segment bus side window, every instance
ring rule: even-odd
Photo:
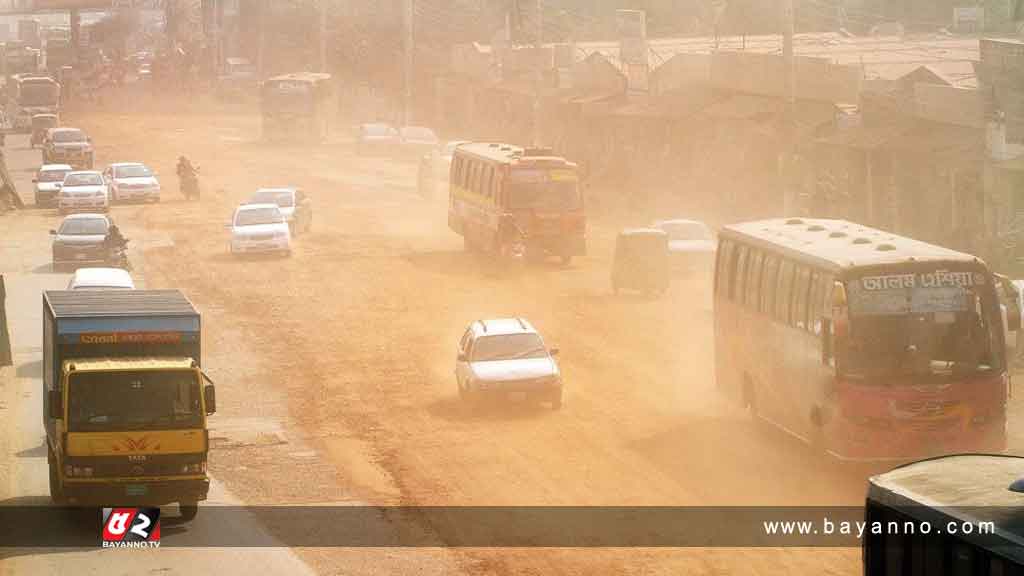
[[[717,254],[716,277],[716,282],[715,289],[717,294],[724,295],[728,294],[727,289],[729,285],[730,271],[734,261],[732,257],[734,244],[728,240],[723,240],[720,246]]]
[[[805,266],[800,266],[796,268],[793,304],[793,311],[791,315],[791,323],[802,330],[807,328],[806,320],[809,283],[809,271]]]
[[[783,259],[780,265],[776,296],[775,317],[784,323],[789,323],[790,319],[790,308],[792,297],[792,288],[794,268],[792,262]]]
[[[752,250],[748,258],[746,288],[745,304],[749,309],[757,311],[759,304],[758,300],[759,294],[759,288],[762,270],[763,254],[760,250]]]
[[[730,299],[742,304],[744,297],[744,284],[748,247],[744,245],[737,246],[738,255],[736,268],[732,278],[733,284],[729,292]]]
[[[485,169],[483,180],[481,193],[489,199],[493,201],[493,195],[492,180],[494,176],[494,170],[492,166],[487,166]]]
[[[762,276],[762,284],[760,292],[760,312],[770,315],[773,313],[778,269],[779,263],[778,257],[770,254],[765,256],[763,267],[764,269]]]
[[[473,194],[479,194],[479,181],[480,167],[478,162],[473,162],[470,164],[468,188]]]
[[[500,172],[496,169],[493,175],[492,182],[492,190],[491,194],[495,204],[499,206],[503,206],[503,200],[501,192],[501,187]]]
[[[468,163],[466,159],[460,156],[457,160],[456,177],[455,181],[457,186],[463,190],[467,190],[467,173]]]
[[[816,334],[820,332],[820,326],[815,326],[821,317],[820,277],[820,273],[812,270],[810,273],[810,283],[806,319],[806,326],[809,331]]]

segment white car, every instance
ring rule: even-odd
[[[134,281],[128,271],[118,268],[79,268],[74,274],[67,287],[68,290],[131,290],[135,289]]]
[[[548,348],[539,334],[529,322],[519,317],[475,321],[467,328],[458,345],[455,373],[460,397],[465,400],[472,400],[484,397],[502,397],[512,400],[530,400],[550,403],[553,409],[559,409],[562,404],[562,380],[558,366],[554,359],[559,350]]]
[[[668,247],[671,266],[678,270],[690,270],[713,263],[717,246],[713,232],[703,223],[695,220],[681,219],[657,221],[650,226],[663,231],[668,235]]]
[[[450,183],[450,171],[455,149],[461,145],[469,143],[469,141],[458,140],[447,142],[440,148],[424,155],[421,159],[419,166],[417,186],[420,196],[429,197],[441,190],[446,191]]]
[[[291,255],[291,236],[288,224],[278,205],[274,204],[244,204],[237,208],[229,226],[231,231],[230,250],[232,254],[276,252]]]
[[[424,154],[436,150],[439,144],[439,140],[435,133],[430,129],[422,126],[404,126],[398,130],[399,142],[399,154],[404,157],[418,159]]]
[[[261,188],[246,202],[252,204],[277,204],[288,224],[293,236],[309,231],[311,227],[312,216],[311,203],[303,190],[293,187],[278,187],[274,188]]]
[[[119,202],[139,200],[154,202],[160,202],[161,187],[154,173],[145,165],[141,163],[116,163],[108,166],[102,174],[109,187],[112,202]]]
[[[46,164],[41,167],[33,180],[35,187],[35,205],[38,207],[48,207],[56,205],[61,185],[66,175],[74,170],[72,167],[66,164]]]
[[[60,186],[60,192],[58,196],[58,208],[61,213],[80,210],[94,211],[98,209],[106,212],[109,207],[109,199],[108,188],[101,173],[97,171],[74,171],[67,174]]]

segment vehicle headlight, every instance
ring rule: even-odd
[[[91,477],[93,474],[93,467],[84,467],[74,466],[68,463],[65,467],[65,476],[70,477]]]
[[[205,474],[207,468],[205,460],[199,462],[187,464],[181,467],[181,474]]]

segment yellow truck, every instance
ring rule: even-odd
[[[215,387],[201,370],[201,316],[181,292],[174,290],[77,291],[44,291],[43,302],[43,349],[44,421],[47,437],[50,495],[57,504],[119,506],[179,504],[182,518],[191,521],[208,492],[207,460],[209,449],[207,419],[216,409]]]

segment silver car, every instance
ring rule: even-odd
[[[520,317],[474,321],[465,331],[458,345],[455,373],[460,397],[464,400],[477,400],[486,397],[520,401],[549,402],[554,410],[561,408],[563,388],[560,370],[554,358],[558,353],[557,349],[547,347],[540,335],[530,323]]]
[[[45,164],[39,170],[33,181],[35,185],[35,204],[39,207],[50,207],[56,205],[62,183],[66,175],[73,171],[72,166],[65,164]]]

